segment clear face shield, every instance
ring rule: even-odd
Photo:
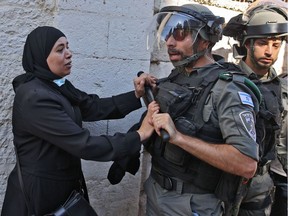
[[[185,14],[177,12],[160,12],[154,16],[152,21],[148,29],[147,36],[147,50],[149,50],[151,54],[151,60],[156,61],[160,61],[169,62],[169,56],[168,56],[166,43],[169,38],[172,37],[177,41],[182,41],[188,36],[192,37],[191,49],[200,31],[205,25],[204,23],[192,16]]]

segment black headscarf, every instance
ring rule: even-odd
[[[59,79],[62,78],[52,73],[49,68],[47,63],[47,59],[53,47],[57,40],[61,37],[66,37],[61,31],[53,27],[47,26],[41,26],[43,27],[38,27],[31,32],[28,36],[25,43],[23,53],[22,61],[22,65],[24,69],[27,73],[31,73],[38,77],[42,79],[49,80]]]
[[[57,40],[61,37],[67,37],[61,31],[53,27],[47,26],[41,26],[33,30],[27,37],[24,47],[22,61],[22,65],[26,73],[18,76],[13,80],[12,84],[15,91],[22,84],[28,82],[36,77],[44,81],[51,86],[57,89],[74,105],[79,105],[82,99],[81,94],[82,92],[74,87],[67,79],[65,82],[65,84],[60,87],[53,82],[53,80],[63,78],[51,72],[47,63],[47,59],[53,47]]]

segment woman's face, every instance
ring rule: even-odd
[[[53,47],[46,61],[51,71],[52,72],[57,75],[61,77],[63,77],[70,74],[72,65],[72,53],[69,49],[68,42],[66,37],[60,37],[56,42]]]

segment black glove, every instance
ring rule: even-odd
[[[107,177],[111,184],[113,185],[117,184],[122,180],[125,175],[125,172],[128,172],[134,175],[136,174],[139,169],[140,165],[140,153],[138,153],[133,156],[124,158],[124,159],[116,161],[114,161],[109,170]]]
[[[125,175],[125,170],[119,165],[117,161],[114,161],[109,170],[108,175],[107,177],[111,184],[114,185],[119,183]]]
[[[117,184],[122,180],[125,175],[125,173],[126,171],[134,175],[136,174],[139,169],[140,165],[140,153],[138,152],[133,155],[128,157],[128,156],[123,159],[115,161],[114,161],[109,170],[107,177],[111,184],[113,185]],[[139,122],[133,125],[128,131],[129,132],[138,130],[145,116],[147,111],[145,111],[142,115]]]

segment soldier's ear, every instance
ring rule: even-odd
[[[202,42],[200,42],[202,46],[202,48],[207,49],[211,46],[211,42],[203,39],[199,40]]]
[[[249,49],[250,45],[250,40],[248,38],[248,41],[247,39],[244,45],[244,47],[247,49],[245,50]]]

